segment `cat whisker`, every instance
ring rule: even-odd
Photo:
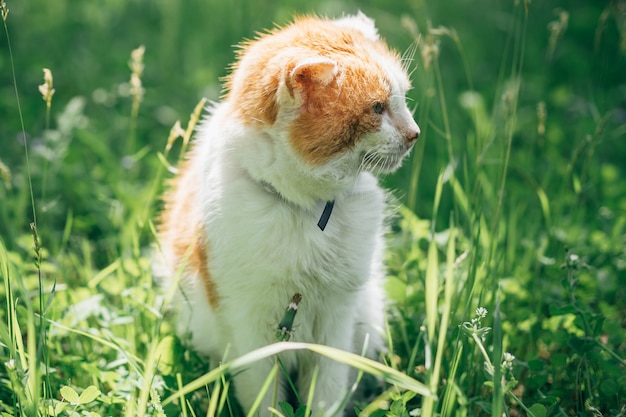
[[[373,174],[377,176],[381,174],[384,166],[384,160],[385,156],[377,152],[372,154],[370,171],[371,170]]]
[[[378,169],[379,168],[381,156],[379,152],[376,152],[376,150],[372,150],[367,152],[364,157],[363,160],[364,165],[364,169],[369,171],[376,175],[380,173]]]
[[[401,63],[402,63],[402,67],[405,71],[409,72],[410,67],[414,60],[415,55],[418,49],[418,41],[416,40],[412,42],[402,55],[400,59]]]
[[[387,155],[385,155],[381,157],[379,166],[378,167],[378,174],[376,175],[381,175],[383,174],[385,169],[387,169],[388,164],[389,160],[389,156]]]

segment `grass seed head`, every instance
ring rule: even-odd
[[[556,20],[550,22],[547,26],[550,33],[548,51],[548,59],[551,60],[554,55],[558,41],[562,38],[564,34],[567,29],[569,20],[569,13],[563,10],[557,9],[558,17]]]
[[[538,125],[537,127],[538,135],[542,136],[545,134],[546,128],[546,119],[547,117],[546,104],[544,101],[540,101],[537,105],[537,113]]]
[[[129,63],[130,68],[133,74],[136,74],[139,78],[142,75],[144,67],[143,59],[145,51],[145,46],[142,45],[135,49],[131,53],[131,59]]]
[[[0,11],[4,22],[6,22],[9,11],[9,10],[6,5],[6,3],[4,0],[0,0]]]
[[[52,97],[56,91],[53,87],[53,77],[51,71],[47,68],[43,68],[44,76],[44,83],[38,87],[43,99],[46,103],[47,107],[50,108],[51,104]]]
[[[11,189],[11,172],[7,165],[5,164],[0,160],[0,179],[2,179],[7,189]]]
[[[129,66],[131,70],[130,87],[131,87],[130,92],[134,99],[133,105],[135,110],[137,110],[143,96],[144,90],[142,86],[141,78],[144,68],[143,58],[144,56],[145,48],[143,45],[131,51],[131,59],[129,62]]]
[[[185,129],[182,129],[181,124],[179,120],[177,120],[171,129],[168,138],[165,150],[166,154],[170,150],[177,139],[180,138],[184,137],[185,133]]]

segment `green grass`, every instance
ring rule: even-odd
[[[350,365],[388,381],[378,399],[358,406],[365,416],[626,416],[626,164],[626,17],[624,1],[567,4],[472,2],[283,2],[261,5],[257,2],[104,2],[38,1],[9,3],[0,44],[0,272],[0,416],[165,416],[242,415],[230,393],[229,375],[249,363],[291,349],[305,349]],[[206,362],[177,341],[167,315],[168,297],[153,286],[149,252],[164,179],[186,149],[204,101],[219,97],[218,79],[233,57],[231,45],[274,22],[285,23],[294,12],[314,11],[335,14],[359,9],[375,18],[384,37],[401,50],[416,44],[413,99],[422,134],[412,157],[399,173],[383,180],[396,191],[398,211],[390,222],[387,291],[390,300],[387,335],[389,350],[378,364],[322,346],[281,342],[236,359],[209,373]],[[43,100],[36,86],[44,83],[42,68],[51,68],[55,93]],[[277,412],[287,417],[304,416],[308,411],[276,404]],[[273,390],[280,359],[262,389]],[[299,393],[305,404],[311,393]]]

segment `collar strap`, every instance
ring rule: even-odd
[[[320,230],[324,231],[331,215],[334,205],[334,200],[332,201],[327,201],[321,216],[317,224],[320,229]]]
[[[330,201],[327,201],[317,224],[320,230],[324,231],[327,225],[333,210],[334,204],[334,200]],[[258,181],[268,192],[276,195],[281,198],[282,198],[281,194],[270,184],[264,181]]]

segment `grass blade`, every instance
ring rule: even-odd
[[[411,391],[424,396],[431,396],[432,394],[429,388],[422,383],[394,369],[380,363],[364,357],[332,347],[314,344],[287,342],[279,342],[258,349],[248,353],[232,361],[228,362],[198,378],[177,391],[163,401],[163,406],[171,403],[180,397],[205,386],[226,374],[240,370],[258,361],[286,351],[299,350],[308,350],[381,378],[391,384],[395,385],[399,388]]]

